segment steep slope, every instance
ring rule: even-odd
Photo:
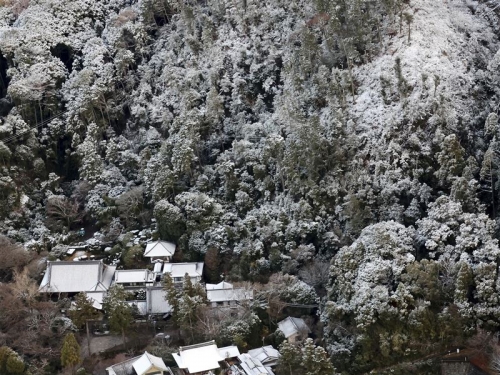
[[[0,118],[0,208],[2,232],[39,251],[68,239],[62,232],[85,224],[97,228],[112,241],[124,229],[142,228],[156,218],[160,237],[177,242],[185,260],[210,259],[207,263],[214,283],[222,273],[235,280],[267,281],[276,271],[297,274],[316,262],[331,262],[343,272],[332,271],[331,280],[321,280],[316,288],[323,291],[329,282],[329,310],[324,313],[328,348],[346,369],[355,362],[357,371],[369,370],[377,357],[387,362],[404,356],[403,345],[394,345],[379,357],[380,338],[393,332],[417,342],[421,337],[402,328],[409,323],[403,319],[395,327],[381,327],[389,318],[358,327],[363,318],[357,309],[372,297],[382,305],[404,303],[402,288],[421,273],[444,273],[444,259],[451,264],[446,285],[435,284],[445,295],[422,296],[420,291],[409,291],[426,315],[464,318],[463,327],[488,326],[497,302],[490,297],[497,292],[497,228],[500,173],[497,112],[500,94],[498,20],[490,2],[413,0],[343,1],[220,0],[198,1],[96,1],[40,0],[35,2],[11,1],[0,7],[0,72],[6,115]],[[395,254],[385,254],[386,238],[395,239]],[[369,284],[378,291],[373,296],[362,293]],[[379,280],[369,273],[383,265]],[[359,295],[349,289],[349,284],[360,285]],[[463,234],[478,230],[483,239]],[[56,202],[68,210],[53,210]],[[411,346],[412,354],[426,350]],[[346,332],[335,331],[337,322]],[[369,308],[369,317],[378,315]]]

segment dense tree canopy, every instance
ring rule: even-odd
[[[125,242],[124,230],[141,229],[155,219],[154,237],[177,242],[177,256],[184,261],[206,260],[209,280],[249,281],[275,287],[260,290],[273,321],[287,304],[319,305],[325,346],[339,372],[363,372],[462,342],[477,329],[493,330],[498,326],[500,179],[498,116],[500,97],[499,15],[494,1],[447,2],[422,0],[285,0],[257,1],[104,0],[100,1],[41,0],[35,1],[0,1],[0,232],[39,253],[69,239],[64,232],[78,225],[93,227],[104,237]],[[52,311],[53,305],[34,300],[18,278],[16,289],[0,284],[0,327],[7,329],[16,316],[3,301],[14,301],[25,317],[34,316],[33,310]],[[0,244],[0,253],[8,256],[0,268],[0,278],[7,283],[30,258],[7,240]],[[131,321],[131,311],[111,292],[105,308],[115,330],[124,333]],[[24,336],[12,342],[13,349],[47,350],[47,339],[37,347]],[[195,310],[201,297],[187,294],[170,302]],[[121,255],[130,268],[138,261],[138,247]],[[50,331],[50,318],[36,320],[37,326]],[[175,318],[192,326],[194,317],[189,314]],[[247,328],[258,321],[249,316]]]

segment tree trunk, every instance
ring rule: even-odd
[[[86,320],[86,328],[87,338],[88,352],[89,358],[91,355],[90,338],[89,327],[88,320]]]

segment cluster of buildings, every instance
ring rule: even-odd
[[[147,244],[143,255],[151,261],[152,269],[139,269],[117,270],[115,265],[106,265],[101,260],[49,261],[39,289],[41,293],[73,295],[84,292],[92,301],[95,308],[101,311],[104,298],[109,288],[114,284],[121,285],[128,291],[135,292],[142,291],[142,298],[128,303],[135,305],[139,314],[151,318],[168,316],[172,309],[166,299],[166,293],[161,283],[167,273],[171,277],[174,283],[181,286],[187,276],[195,284],[203,281],[204,262],[172,263],[172,258],[175,252],[175,244],[163,241],[156,241]],[[265,346],[242,353],[234,346],[218,348],[214,341],[204,343],[180,347],[178,353],[171,354],[178,367],[173,370],[164,364],[163,359],[146,352],[140,356],[132,358],[107,368],[108,375],[213,375],[217,374],[232,375],[274,375],[272,368],[277,365],[280,354],[273,346]],[[208,303],[216,312],[237,308],[242,302],[253,300],[253,291],[243,288],[236,288],[230,283],[224,281],[217,284],[205,284]],[[311,332],[303,319],[289,317],[278,323],[279,328],[290,343],[301,342]]]
[[[147,244],[143,256],[150,259],[152,269],[137,269],[117,270],[115,265],[107,265],[99,260],[59,261],[48,261],[46,270],[39,289],[42,293],[59,294],[64,293],[70,295],[85,292],[92,301],[95,308],[101,310],[103,301],[109,287],[114,284],[122,285],[126,290],[133,292],[143,291],[142,298],[127,303],[135,306],[140,315],[151,317],[167,317],[171,312],[171,307],[166,300],[165,292],[162,286],[162,281],[165,275],[169,274],[175,284],[182,285],[186,276],[195,284],[203,281],[204,262],[172,263],[172,258],[175,253],[176,248],[175,244],[164,241],[155,241]],[[207,298],[211,307],[233,307],[244,301],[253,300],[253,293],[243,288],[234,288],[232,284],[225,282],[217,284],[206,284]]]
[[[242,354],[236,346],[230,346],[218,348],[214,341],[210,341],[193,345],[180,347],[178,353],[172,354],[177,366],[174,372],[178,375],[212,375],[216,374],[235,375],[274,375],[272,368],[277,365],[280,354],[273,346],[267,346],[251,350]],[[162,359],[146,352],[142,355],[114,365],[107,368],[108,375],[143,375],[150,374],[173,375],[174,371],[165,365]]]

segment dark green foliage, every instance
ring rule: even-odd
[[[112,331],[117,333],[121,333],[125,344],[125,333],[133,322],[133,309],[126,301],[128,297],[128,294],[121,285],[114,285],[109,288],[108,292],[103,301],[103,309],[108,317],[109,321],[109,325]]]

